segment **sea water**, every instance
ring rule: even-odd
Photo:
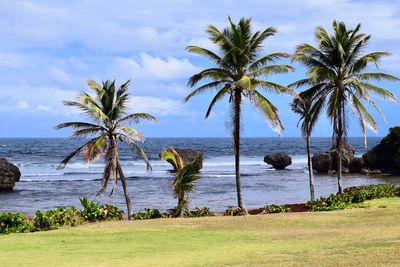
[[[103,159],[90,164],[85,164],[81,157],[74,158],[63,170],[56,170],[59,163],[69,152],[83,144],[85,140],[62,138],[0,139],[0,155],[19,167],[22,174],[21,179],[12,192],[0,192],[0,211],[22,212],[32,214],[38,209],[45,210],[60,206],[80,206],[78,198],[86,196],[93,200],[100,187],[103,168]],[[204,151],[204,161],[199,180],[195,182],[196,189],[190,196],[191,207],[208,207],[216,211],[222,211],[230,205],[237,206],[232,140],[228,138],[149,138],[141,145],[148,155],[153,168],[152,172],[147,172],[145,163],[137,157],[128,146],[122,145],[120,149],[120,158],[127,180],[129,192],[135,211],[147,208],[159,209],[164,211],[174,207],[176,203],[172,193],[173,174],[169,173],[172,165],[160,159],[159,155],[163,148],[171,147],[188,148]],[[297,203],[306,202],[309,198],[307,159],[304,140],[300,138],[243,138],[241,144],[241,177],[244,202],[247,208],[259,207],[273,203]],[[284,170],[274,170],[262,160],[267,153],[284,151],[292,157],[293,163]],[[337,191],[337,181],[335,176],[323,175],[315,175],[316,196],[326,196]],[[356,174],[344,176],[344,187],[357,185],[383,183],[400,183],[400,180],[392,178],[374,178]],[[121,186],[119,182],[114,196],[109,196],[110,186],[107,192],[96,199],[100,202],[113,204],[125,209],[124,197]],[[313,138],[311,150],[315,153],[325,151],[331,146],[331,138]],[[356,148],[356,154],[360,155],[366,151],[362,138],[349,138],[348,142]],[[368,138],[369,148],[378,143],[381,138]]]

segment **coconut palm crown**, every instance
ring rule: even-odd
[[[218,48],[219,52],[214,52],[202,47],[194,46],[188,46],[186,51],[205,57],[211,61],[215,66],[205,69],[189,78],[188,86],[192,87],[196,86],[199,82],[206,82],[186,96],[185,101],[189,101],[193,96],[208,92],[216,92],[206,112],[205,118],[209,117],[213,108],[217,102],[227,97],[229,100],[231,110],[233,127],[232,131],[234,142],[235,166],[238,206],[244,209],[244,206],[241,194],[239,161],[240,159],[240,127],[241,107],[244,99],[249,100],[253,105],[257,109],[262,113],[273,129],[280,133],[283,129],[282,123],[279,117],[277,108],[273,104],[273,103],[262,94],[263,92],[288,93],[294,94],[293,90],[285,86],[263,79],[273,74],[290,72],[294,70],[290,65],[274,64],[277,60],[289,57],[288,53],[274,53],[260,57],[262,50],[262,45],[266,38],[274,35],[276,31],[272,26],[261,31],[253,32],[251,25],[251,19],[247,18],[241,18],[237,25],[233,23],[229,16],[229,27],[221,30],[210,24],[206,29],[210,39]]]
[[[137,142],[143,142],[144,138],[143,134],[128,125],[133,123],[136,124],[144,120],[156,121],[155,117],[146,113],[139,113],[127,114],[127,106],[130,98],[128,92],[130,82],[129,80],[116,88],[115,81],[105,81],[99,84],[94,81],[88,81],[88,87],[94,91],[94,96],[82,91],[75,101],[64,101],[64,105],[75,107],[87,115],[91,120],[91,122],[68,122],[57,125],[55,129],[69,128],[73,129],[71,136],[77,138],[90,138],[90,140],[68,155],[59,165],[58,169],[63,169],[71,159],[78,154],[82,154],[84,160],[88,163],[97,160],[103,155],[105,158],[105,165],[100,189],[98,195],[103,194],[111,178],[113,184],[111,195],[113,194],[119,177],[123,187],[128,210],[128,219],[130,219],[131,211],[131,201],[126,188],[126,180],[119,160],[118,141],[127,143],[146,163],[148,170],[152,169],[147,156]]]
[[[342,192],[341,180],[342,172],[341,153],[347,126],[348,119],[347,115],[351,109],[358,119],[366,143],[366,128],[376,131],[378,126],[365,105],[372,106],[385,119],[377,104],[372,100],[372,96],[397,102],[395,95],[388,90],[370,82],[377,81],[400,81],[397,77],[386,73],[370,71],[371,65],[378,67],[381,59],[391,54],[383,51],[364,53],[371,36],[360,32],[360,23],[354,28],[347,28],[344,22],[333,21],[333,34],[329,34],[323,27],[317,27],[315,33],[316,47],[309,44],[302,44],[296,47],[293,57],[293,61],[303,64],[307,69],[307,77],[288,86],[297,87],[307,86],[307,90],[303,92],[304,96],[323,100],[328,116],[332,121],[334,137],[338,151],[338,184],[339,192]]]

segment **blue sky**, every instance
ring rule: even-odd
[[[0,137],[47,137],[68,136],[68,131],[55,131],[53,125],[66,121],[84,119],[77,112],[62,105],[61,101],[74,99],[78,91],[86,90],[86,81],[90,79],[97,80],[116,79],[118,84],[132,78],[131,93],[133,97],[130,110],[148,112],[158,117],[159,122],[155,124],[143,124],[137,127],[147,136],[230,136],[228,129],[229,114],[226,102],[218,104],[209,119],[204,120],[204,114],[212,95],[204,95],[193,99],[187,104],[182,104],[182,98],[192,90],[186,87],[188,77],[210,64],[204,59],[188,54],[184,49],[188,44],[204,46],[211,49],[215,48],[208,40],[204,30],[208,23],[225,28],[228,14],[236,21],[243,16],[253,18],[254,28],[258,30],[271,26],[277,27],[278,33],[264,43],[264,53],[281,51],[291,53],[296,45],[305,42],[314,43],[313,33],[316,26],[321,25],[330,29],[333,19],[344,20],[350,27],[362,22],[362,31],[373,35],[368,50],[385,50],[394,54],[382,62],[381,70],[400,77],[400,1],[345,1],[341,0],[275,1],[252,0],[248,1],[211,1],[207,0],[157,1],[80,0],[56,1],[46,0],[34,1],[0,0],[0,7],[0,95]],[[243,117],[243,136],[278,136],[250,106],[246,104]],[[280,95],[267,95],[277,106],[286,129],[282,136],[300,136],[296,127],[297,117],[289,111],[289,97]],[[400,104],[378,101],[388,120],[386,124],[374,113],[379,125],[379,136],[385,135],[388,128],[399,124]],[[304,76],[304,69],[296,64],[296,73],[269,78],[285,85]],[[315,131],[314,136],[331,136],[331,128],[328,120],[322,118]],[[356,120],[352,120],[349,136],[361,136]],[[400,84],[384,84],[400,98]]]

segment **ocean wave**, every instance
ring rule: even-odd
[[[53,176],[57,176],[64,175],[64,173],[35,173],[31,174],[22,174],[22,177],[40,177]]]

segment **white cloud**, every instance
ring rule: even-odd
[[[154,97],[148,96],[133,96],[130,105],[130,109],[135,112],[146,112],[152,114],[157,117],[158,116],[168,116],[172,115],[177,116],[190,116],[194,115],[194,113],[186,109],[181,101],[165,98]]]
[[[55,66],[48,66],[48,71],[51,76],[56,80],[63,82],[66,82],[70,80],[70,77],[66,72],[59,68]]]
[[[136,80],[155,80],[168,81],[181,79],[186,78],[198,71],[200,69],[195,66],[186,58],[180,59],[172,57],[168,57],[165,59],[158,57],[152,56],[146,53],[140,53],[140,61],[138,62],[131,58],[127,58],[119,57],[115,59],[115,62],[112,68],[112,71],[117,72],[121,72],[132,77]]]
[[[71,100],[76,96],[77,92],[73,91],[65,90],[55,87],[35,87],[24,85],[19,85],[15,87],[4,86],[6,87],[0,87],[0,99],[4,99],[3,100],[0,106],[1,116],[17,115],[23,117],[30,116],[34,116],[39,113],[45,112],[49,115],[64,116],[76,116],[77,112],[76,111],[64,106],[62,103],[63,100]]]
[[[36,107],[37,110],[46,112],[51,111],[51,108],[49,106],[39,105]]]
[[[29,108],[29,105],[24,101],[18,101],[17,105],[16,106],[17,109],[25,109]]]

